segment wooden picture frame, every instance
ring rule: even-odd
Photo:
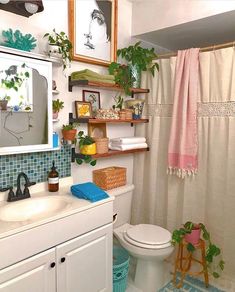
[[[118,0],[68,0],[68,8],[69,30],[69,38],[73,45],[72,54],[72,60],[79,61],[104,66],[108,66],[111,62],[116,61],[117,41],[117,4]]]
[[[75,101],[75,110],[76,118],[92,118],[92,110],[91,103],[89,102],[79,101]]]
[[[82,91],[83,101],[85,102],[89,102],[91,103],[92,111],[92,112],[94,116],[96,112],[99,108],[100,110],[100,92],[96,91],[84,90]]]

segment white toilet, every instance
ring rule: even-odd
[[[157,292],[163,285],[163,260],[167,258],[172,253],[174,249],[171,244],[171,233],[167,230],[159,226],[148,224],[130,225],[131,204],[134,185],[128,185],[108,192],[115,197],[114,206],[114,211],[117,215],[114,225],[114,235],[122,246],[137,260],[136,270],[134,280],[134,286],[143,292]]]

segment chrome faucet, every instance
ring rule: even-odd
[[[30,196],[29,187],[36,184],[36,182],[30,182],[28,177],[27,176],[24,172],[22,172],[18,174],[17,181],[17,185],[16,194],[14,194],[13,188],[12,186],[0,189],[1,192],[5,192],[5,191],[9,190],[7,202],[11,202],[17,201],[23,199],[30,198]],[[20,181],[21,183],[21,178],[22,176],[25,180],[24,189],[22,193]]]

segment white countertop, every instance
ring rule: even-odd
[[[60,179],[60,187],[58,192],[47,192],[47,183],[40,183],[34,186],[30,187],[31,198],[37,197],[50,196],[66,196],[66,200],[69,202],[65,208],[61,210],[56,213],[51,214],[47,214],[47,216],[39,219],[31,219],[23,221],[0,221],[0,239],[7,237],[12,235],[35,227],[41,225],[69,216],[76,213],[83,212],[87,210],[114,200],[114,198],[112,197],[92,203],[86,200],[80,199],[75,197],[71,195],[70,191],[70,187],[73,183],[71,178],[67,178],[63,179]],[[9,203],[2,199],[6,199],[6,192],[1,198],[0,207],[9,204],[14,204],[18,202],[11,202]],[[29,198],[24,200],[30,200]]]

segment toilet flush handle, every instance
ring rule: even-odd
[[[114,215],[113,213],[113,225],[117,220],[117,218],[118,216],[116,212]]]

